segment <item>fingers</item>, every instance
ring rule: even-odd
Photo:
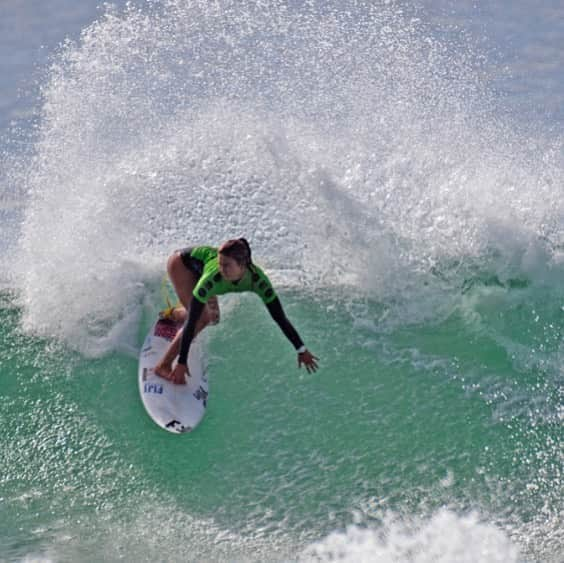
[[[318,362],[319,358],[309,353],[298,356],[298,366],[300,369],[302,364],[304,364],[308,373],[313,373],[317,371],[318,367]]]
[[[312,373],[316,372],[318,368],[318,364],[314,361],[313,360],[308,364],[306,364],[306,368],[308,372],[308,373]]]
[[[319,358],[313,355],[311,355],[309,367],[310,367],[310,373],[317,371]]]

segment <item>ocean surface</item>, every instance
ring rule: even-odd
[[[564,561],[564,8],[560,1],[235,1],[171,0],[105,4],[83,0],[24,0],[0,3],[0,561],[130,561],[557,562]],[[159,289],[169,253],[188,244],[217,244],[238,235],[250,239],[256,261],[271,275],[287,313],[322,366],[315,375],[297,369],[295,353],[255,295],[224,297],[221,323],[205,332],[210,389],[208,415],[193,433],[177,436],[161,431],[144,412],[137,389],[137,355],[144,336],[161,303]]]

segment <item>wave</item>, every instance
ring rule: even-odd
[[[489,563],[499,562],[507,563],[520,561],[519,550],[506,534],[493,524],[480,521],[478,514],[460,515],[443,508],[428,519],[404,519],[392,514],[386,515],[386,520],[380,528],[376,529],[352,525],[343,531],[334,532],[323,539],[309,546],[304,552],[303,561],[326,561],[357,562],[380,561],[384,563],[401,561],[417,563],[431,562],[448,563],[455,561],[459,563],[481,561]]]
[[[20,292],[26,330],[67,340],[92,356],[106,353],[121,340],[131,340],[131,328],[153,290],[168,255],[174,248],[246,235],[276,281],[314,291],[328,287],[341,288],[340,301],[353,291],[383,302],[414,302],[402,321],[425,318],[428,310],[440,310],[477,270],[505,281],[515,277],[560,287],[564,272],[562,222],[564,218],[562,139],[546,138],[542,130],[521,127],[482,78],[483,54],[463,32],[455,39],[438,39],[418,11],[393,5],[373,7],[356,2],[300,6],[172,0],[160,3],[106,9],[100,19],[82,31],[80,41],[65,43],[54,56],[41,89],[40,125],[32,132],[29,153],[17,158],[6,173],[10,193],[22,194],[22,221],[13,232],[9,270]]]
[[[367,562],[377,560],[383,563],[400,561],[418,563],[431,561],[448,563],[453,562],[516,563],[523,560],[517,547],[506,534],[493,524],[482,522],[476,514],[460,516],[446,509],[439,511],[426,520],[416,518],[404,519],[390,513],[380,528],[369,528],[351,525],[342,531],[336,531],[304,548],[286,538],[261,537],[260,533],[253,537],[246,537],[220,528],[212,521],[198,520],[178,510],[158,504],[148,504],[131,523],[112,523],[107,530],[98,529],[96,539],[98,556],[113,559],[125,556],[129,559],[147,561],[162,554],[162,546],[167,545],[166,551],[168,560],[261,561],[265,558],[272,561],[287,562],[298,561],[304,563],[311,561]],[[84,541],[76,543],[81,527],[74,529],[60,529],[50,546],[44,549],[42,554],[30,555],[22,561],[54,561],[61,558],[83,558],[88,548]]]

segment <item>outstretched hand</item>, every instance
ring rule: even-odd
[[[308,373],[312,373],[318,370],[318,366],[317,361],[320,359],[312,354],[307,350],[306,350],[298,355],[298,367],[301,368],[302,364],[306,367]]]

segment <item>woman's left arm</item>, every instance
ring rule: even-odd
[[[266,304],[267,309],[282,331],[294,346],[298,354],[298,367],[304,364],[309,374],[318,370],[317,358],[308,351],[296,330],[285,314],[278,296],[270,302]]]

